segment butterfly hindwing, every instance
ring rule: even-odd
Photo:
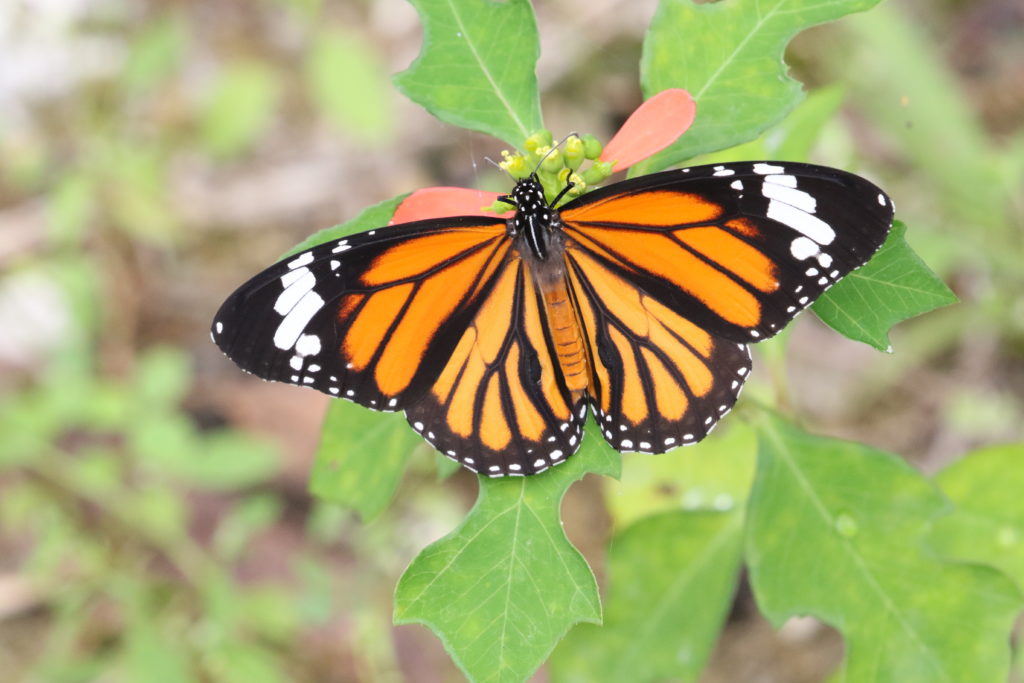
[[[263,378],[306,386],[380,410],[397,410],[429,387],[491,286],[498,267],[509,250],[503,219],[454,218],[391,226],[326,243],[287,258],[252,278],[227,299],[214,319],[212,338],[240,367]]]
[[[468,326],[430,391],[406,410],[409,422],[438,450],[475,471],[492,476],[534,474],[562,462],[579,448],[587,408],[581,396],[574,400],[566,385],[552,350],[552,339],[537,288],[521,257],[510,252],[487,297]]]
[[[792,318],[844,275],[864,264],[882,244],[892,223],[892,201],[870,182],[858,176],[830,168],[790,162],[745,162],[670,171],[628,180],[595,191],[569,203],[560,211],[569,251],[584,251],[622,275],[633,286],[653,295],[677,313],[714,334],[739,342],[756,341],[775,335]]]
[[[750,355],[746,345],[719,337],[693,324],[653,297],[640,290],[587,253],[569,250],[566,257],[569,276],[593,366],[592,402],[596,420],[607,440],[618,450],[658,453],[700,441],[734,405],[750,368]]]

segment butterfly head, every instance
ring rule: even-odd
[[[528,178],[518,180],[510,195],[502,200],[516,207],[516,213],[509,226],[511,234],[516,236],[521,235],[526,239],[530,249],[536,258],[542,261],[546,259],[548,251],[548,233],[552,222],[553,212],[546,200],[543,188],[535,174],[531,174]]]

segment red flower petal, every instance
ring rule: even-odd
[[[672,143],[689,128],[695,117],[695,104],[688,91],[680,89],[669,89],[656,94],[638,107],[604,148],[598,160],[615,163],[614,171],[620,171],[660,151]]]
[[[477,215],[495,217],[494,213],[481,210],[482,208],[493,204],[501,194],[457,187],[432,187],[418,190],[410,194],[397,208],[391,220],[391,224],[454,216]]]

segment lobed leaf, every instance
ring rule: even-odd
[[[807,435],[777,417],[765,416],[759,420],[760,445],[758,471],[748,513],[747,559],[752,583],[761,611],[777,626],[790,616],[811,614],[838,628],[846,638],[847,655],[840,675],[850,681],[1006,681],[1010,661],[1009,636],[1022,599],[1006,577],[988,568],[940,561],[922,548],[923,536],[931,520],[948,505],[931,483],[898,458],[865,446]]]
[[[696,120],[688,132],[666,150],[634,167],[636,174],[648,173],[711,151],[724,149],[755,138],[763,131],[781,120],[802,99],[801,84],[788,76],[783,54],[789,41],[803,29],[873,7],[880,0],[737,0],[698,4],[690,0],[661,0],[644,42],[641,64],[641,83],[647,97],[668,88],[684,88],[692,94],[697,104]]]
[[[812,305],[814,312],[826,323],[845,336],[868,344],[880,350],[891,350],[887,332],[896,323],[914,316],[957,302],[957,298],[908,245],[905,239],[906,226],[901,221],[896,221],[888,238],[879,251],[865,266],[851,273],[834,286]]]
[[[601,622],[601,609],[595,579],[585,560],[566,538],[560,520],[560,503],[569,486],[588,472],[617,476],[621,460],[591,425],[580,451],[561,465],[537,476],[496,479],[480,477],[480,494],[474,507],[457,530],[423,550],[405,571],[396,588],[394,618],[396,624],[421,623],[434,630],[457,665],[474,681],[523,681],[537,669],[572,624],[582,621]]]
[[[458,2],[454,0],[410,0],[419,13],[424,27],[423,45],[420,54],[408,69],[394,76],[394,83],[404,94],[441,120],[465,128],[490,134],[516,147],[542,126],[538,87],[534,68],[539,55],[539,43],[533,10],[528,0]]]
[[[612,538],[608,559],[608,592],[603,625],[583,624],[576,627],[555,651],[550,664],[553,682],[696,680],[705,664],[731,604],[740,567],[744,516],[742,507],[726,512],[675,511],[643,518]]]

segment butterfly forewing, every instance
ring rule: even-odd
[[[228,298],[216,315],[212,330],[213,339],[240,367],[263,378],[311,387],[379,410],[397,410],[429,387],[491,286],[498,266],[509,250],[504,221],[481,218],[461,218],[393,226],[329,242],[283,260],[249,281]]]
[[[672,310],[708,331],[742,343],[770,337],[835,282],[864,263],[882,245],[892,221],[892,202],[877,187],[860,177],[834,169],[798,163],[747,162],[694,168],[649,175],[603,188],[567,204],[561,213],[570,251],[583,252],[618,273],[633,286],[655,296]]]

